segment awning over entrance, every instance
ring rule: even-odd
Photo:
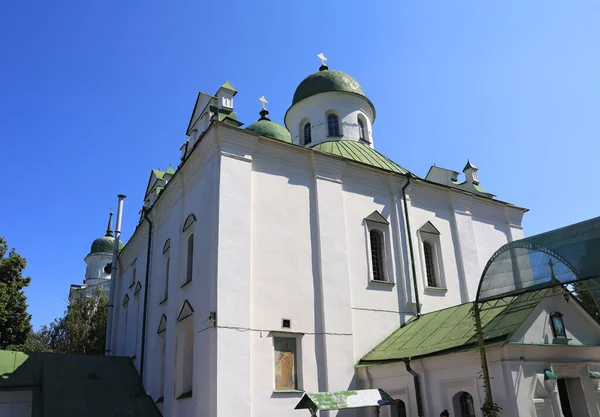
[[[583,286],[577,290],[589,290],[598,304],[600,300],[600,216],[586,221],[509,243],[501,247],[489,260],[482,274],[477,294],[477,301],[482,302],[563,285],[573,284]]]
[[[378,407],[392,404],[394,401],[386,392],[380,389],[369,389],[365,390],[343,391],[337,392],[305,393],[295,408],[296,409],[309,409],[313,414],[318,410],[326,411],[369,407]]]

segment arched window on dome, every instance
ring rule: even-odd
[[[337,137],[341,136],[340,131],[339,119],[337,115],[335,114],[328,114],[327,116],[328,136],[333,137]]]
[[[359,117],[358,121],[359,135],[359,139],[361,140],[365,140],[365,128],[364,123]]]
[[[311,124],[312,123],[308,122],[304,124],[303,129],[303,141],[304,145],[306,145],[310,144],[312,140],[311,129]]]

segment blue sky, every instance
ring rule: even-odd
[[[599,132],[600,2],[505,1],[501,2],[315,1],[263,1],[257,2],[139,1],[40,1],[2,2],[0,6],[0,166],[5,175],[0,211],[0,234],[28,260],[27,274],[33,278],[27,294],[36,329],[64,312],[69,284],[81,282],[86,268],[83,260],[93,239],[104,234],[109,207],[115,207],[117,193],[126,194],[123,236],[126,240],[133,232],[150,169],[175,165],[198,90],[213,93],[227,79],[238,89],[235,106],[239,119],[249,125],[258,118],[261,94],[267,96],[272,119],[281,123],[299,81],[319,68],[318,52],[325,53],[330,67],[353,74],[378,109],[373,131],[377,150],[422,177],[432,164],[461,171],[468,157],[479,167],[482,186],[498,198],[531,209],[524,219],[527,236],[596,216],[599,198],[594,191]]]

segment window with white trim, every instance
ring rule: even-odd
[[[190,214],[186,220],[184,224],[183,231],[183,235],[186,249],[185,266],[185,272],[184,279],[182,285],[184,285],[192,281],[193,277],[194,251],[194,229],[196,218],[193,214]]]
[[[333,137],[341,136],[340,133],[339,117],[335,114],[328,114],[327,116],[328,136]]]
[[[372,270],[372,274],[373,280],[378,281],[385,281],[384,258],[384,240],[383,233],[379,230],[373,229],[369,231],[370,239],[371,264]]]
[[[310,144],[312,140],[311,124],[312,123],[308,122],[304,124],[303,129],[303,141],[304,145],[306,145]]]
[[[446,289],[443,271],[443,264],[441,261],[441,255],[440,232],[432,223],[428,221],[419,229],[419,240],[423,280],[426,289]]]
[[[392,282],[390,274],[388,272],[388,259],[389,249],[386,243],[388,239],[389,223],[378,211],[374,211],[372,214],[365,218],[365,223],[367,230],[367,245],[369,273],[370,281],[381,282]]]

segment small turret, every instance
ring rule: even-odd
[[[468,160],[463,170],[463,172],[465,175],[466,181],[467,183],[471,183],[475,185],[479,185],[479,181],[477,172],[478,168],[472,164],[471,164],[469,160]]]

